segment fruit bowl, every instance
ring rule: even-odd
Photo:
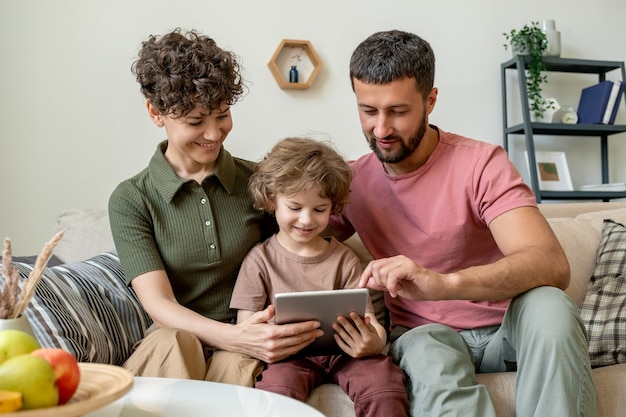
[[[110,365],[91,363],[79,363],[81,378],[76,392],[68,403],[54,407],[26,410],[1,414],[2,417],[78,417],[102,407],[116,400],[132,389],[133,379],[132,374],[121,367]]]

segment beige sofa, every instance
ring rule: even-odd
[[[602,222],[604,218],[611,218],[622,223],[626,223],[626,202],[618,203],[569,203],[540,205],[540,209],[547,218],[562,244],[570,262],[572,275],[571,284],[567,293],[579,304],[584,296],[589,278],[594,270],[596,250],[599,242]],[[105,210],[78,209],[64,211],[58,218],[56,230],[65,229],[66,233],[55,253],[63,262],[77,262],[113,248],[113,244],[108,226],[108,217]],[[626,364],[619,364],[596,369],[592,372],[596,383],[598,404],[597,417],[622,417],[626,408]],[[514,401],[515,373],[479,374],[478,381],[486,385],[493,399],[499,417],[515,416]],[[328,417],[354,416],[353,404],[337,385],[327,384],[315,389],[308,402]],[[370,257],[357,237],[353,237],[347,242],[366,264]]]

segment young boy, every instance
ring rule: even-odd
[[[323,238],[319,235],[325,230],[331,214],[340,213],[349,196],[352,171],[342,157],[329,146],[315,140],[302,138],[289,138],[280,141],[258,165],[249,185],[255,207],[275,215],[279,228],[278,233],[253,248],[244,259],[236,282],[230,307],[238,310],[237,320],[242,321],[271,304],[275,293],[284,292],[356,288],[362,270],[357,256],[348,248],[333,238]],[[381,353],[386,343],[386,332],[376,319],[371,303],[364,319],[353,313],[349,316],[354,325],[345,317],[339,317],[334,327],[337,344],[345,354],[325,356],[295,357],[266,366],[255,387],[305,401],[315,387],[329,381],[339,384],[354,402],[357,416],[408,416],[408,405],[404,384],[404,374],[389,358]]]

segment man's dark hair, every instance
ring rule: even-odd
[[[417,89],[421,92],[424,98],[428,95],[434,86],[435,60],[433,51],[428,42],[414,34],[397,30],[392,30],[374,33],[358,45],[352,55],[350,62],[350,78],[353,89],[355,79],[368,84],[385,84],[402,78],[415,78]]]

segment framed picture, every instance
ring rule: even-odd
[[[573,187],[567,163],[565,152],[543,152],[535,151],[536,167],[539,183],[540,190],[549,191],[573,191]],[[528,152],[525,151],[527,166],[529,165]]]

